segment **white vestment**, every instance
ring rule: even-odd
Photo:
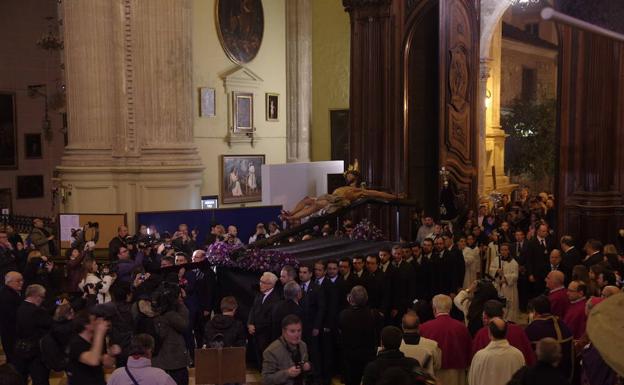
[[[506,385],[516,371],[525,366],[525,361],[522,353],[516,348],[510,345],[507,340],[496,340],[489,343],[485,348],[478,351],[473,358],[468,375],[468,385]]]
[[[468,288],[477,278],[477,274],[480,270],[481,260],[480,262],[479,248],[475,247],[476,248],[465,247],[462,251],[465,264],[465,274],[463,284],[463,288]]]
[[[419,344],[416,345],[406,344],[403,340],[399,349],[407,357],[416,359],[427,373],[433,376],[435,375],[435,371],[440,369],[441,365],[441,351],[436,341],[422,337],[420,337]]]
[[[495,286],[498,290],[499,295],[507,298],[504,318],[508,321],[518,323],[520,314],[519,305],[519,298],[517,285],[519,272],[519,266],[515,259],[511,259],[507,261],[500,259],[500,265],[503,271],[503,277],[496,277]],[[489,274],[493,277],[497,276],[496,273],[499,268],[499,259],[498,257],[491,262]]]

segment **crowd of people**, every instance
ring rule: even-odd
[[[585,331],[588,312],[605,298],[622,293],[624,230],[618,234],[618,243],[604,246],[597,240],[587,240],[582,248],[568,234],[555,241],[548,219],[555,199],[543,194],[531,198],[525,190],[514,204],[504,199],[500,208],[480,207],[475,215],[469,212],[456,221],[435,223],[433,217],[420,216],[411,242],[398,243],[375,254],[324,260],[298,266],[285,266],[278,272],[263,272],[258,282],[259,290],[247,315],[239,312],[241,298],[216,296],[217,275],[207,260],[205,245],[220,242],[242,244],[235,226],[214,226],[202,245],[197,232],[182,224],[172,236],[142,225],[135,236],[128,236],[128,228],[120,225],[117,236],[109,242],[109,260],[99,264],[94,255],[94,243],[82,239],[72,244],[62,267],[52,261],[54,235],[37,220],[27,243],[9,227],[0,229],[0,270],[4,285],[0,290],[0,337],[8,365],[0,370],[37,385],[49,383],[50,370],[66,372],[70,384],[105,384],[104,368],[117,368],[107,383],[188,384],[196,347],[247,347],[253,354],[264,384],[328,384],[338,375],[345,384],[503,384],[617,384],[618,376],[601,358]],[[267,232],[260,223],[250,242],[280,232],[277,224],[271,223]],[[327,226],[319,229],[319,237],[335,234]]]

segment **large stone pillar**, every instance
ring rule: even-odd
[[[193,142],[192,107],[191,16],[193,0],[64,0],[63,5],[69,142],[59,170],[62,182],[71,192],[62,208],[64,212],[116,213],[127,212],[129,224],[134,225],[134,213],[138,211],[199,208],[202,165]]]
[[[286,27],[287,85],[287,162],[310,162],[310,122],[312,99],[311,89],[312,83],[312,11],[311,0],[287,0],[286,5]]]
[[[518,185],[511,185],[508,178],[505,174],[505,143],[507,136],[500,124],[501,102],[501,80],[502,46],[502,22],[500,22],[493,32],[488,63],[490,68],[489,75],[486,82],[486,86],[485,143],[485,162],[482,170],[485,195],[494,189],[494,177],[496,181],[496,190],[499,192],[509,193]],[[491,175],[494,167],[496,176]]]

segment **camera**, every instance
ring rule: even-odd
[[[96,228],[99,229],[99,223],[97,222],[87,222],[86,227],[92,228]]]

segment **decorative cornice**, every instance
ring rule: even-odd
[[[393,0],[343,0],[343,6],[346,12],[349,12],[354,9],[358,8],[369,7],[386,6],[390,4]]]

